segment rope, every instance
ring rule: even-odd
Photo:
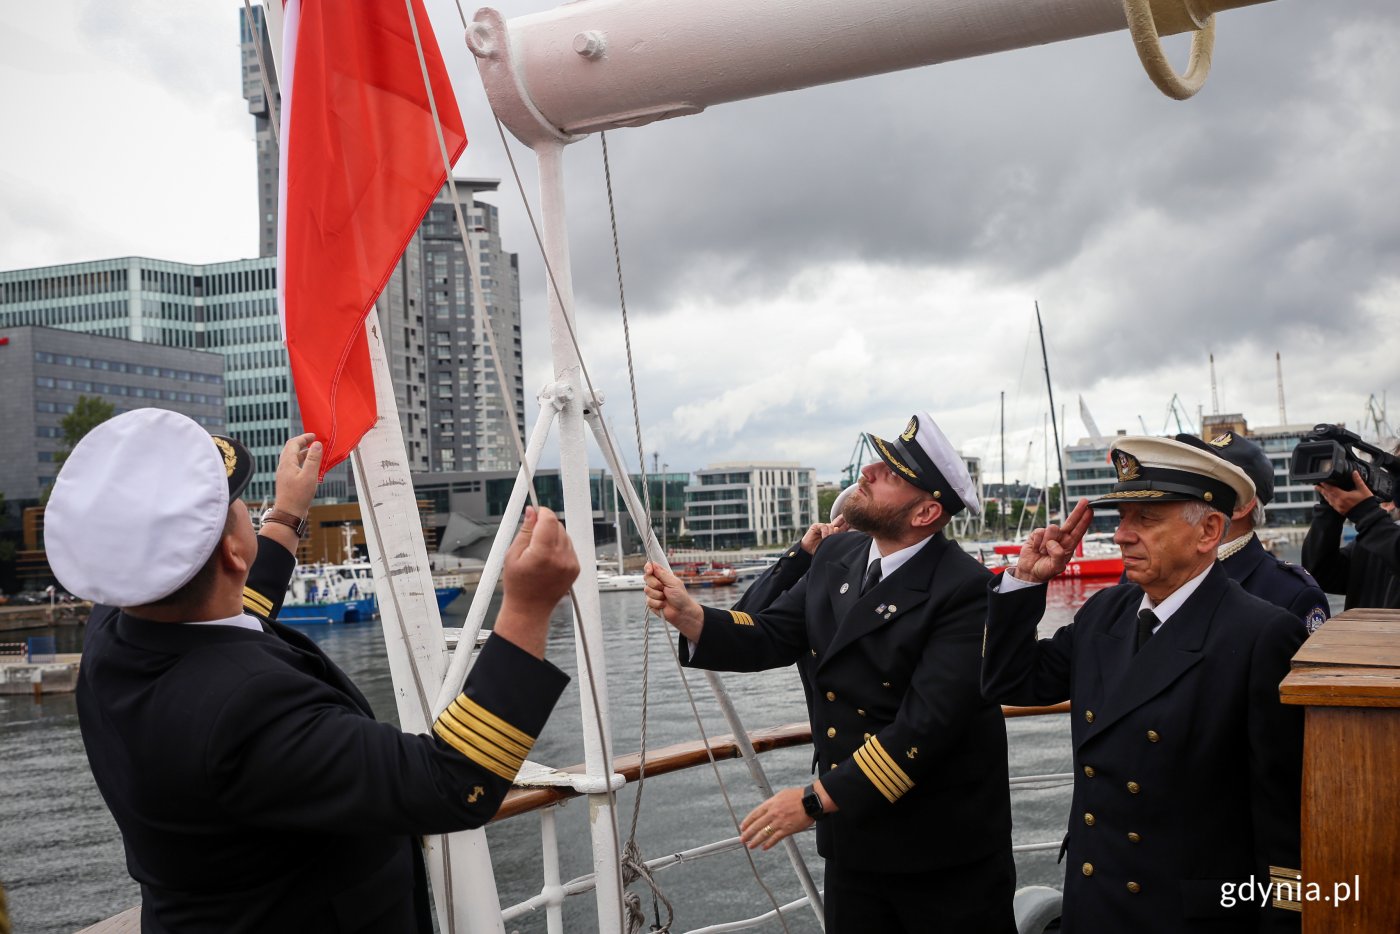
[[[538,248],[549,281],[564,313],[561,316],[584,382],[591,400],[596,405],[598,396],[585,363],[572,317],[564,306],[563,294],[543,242],[543,238],[520,176],[518,167],[504,132],[504,126],[499,117],[495,117],[495,123],[504,153],[507,157],[514,181]],[[698,709],[681,665],[675,646],[668,640],[677,669],[686,688],[687,698],[703,740],[707,747],[707,754],[733,825],[738,831],[740,822],[709,746]],[[755,879],[773,906],[785,932],[788,928],[776,898],[763,880],[751,853],[745,847],[745,854]],[[590,688],[595,691],[595,712],[599,709],[596,700],[596,688],[592,683],[592,666],[589,660],[587,641],[582,636],[583,631],[580,626],[579,630],[589,673]],[[611,449],[616,451],[617,447],[605,419],[598,418],[599,428]],[[634,864],[640,878],[650,880],[650,874],[637,859]],[[648,554],[658,559],[665,557],[658,554],[653,555],[653,546],[658,544],[653,537],[645,543]],[[468,25],[459,0],[455,1],[464,29]],[[608,792],[610,803],[614,804],[611,813],[616,820],[615,799],[609,787]],[[628,344],[629,374],[633,373],[629,336]],[[634,420],[637,416],[635,385],[633,380]],[[619,289],[622,294],[620,257],[617,261],[619,274]],[[650,505],[649,500],[642,504],[649,517]],[[640,426],[637,422],[638,445],[641,451]],[[649,881],[654,893],[659,897],[659,890]],[[616,230],[614,213],[614,244],[616,249]],[[619,864],[624,862],[624,854],[618,854]],[[648,624],[651,616],[649,609],[645,618]],[[609,179],[610,208],[612,205],[611,188]],[[640,467],[645,477],[644,459]],[[575,614],[579,612],[574,598]]]
[[[1210,15],[1202,21],[1193,8],[1190,0],[1183,0],[1187,14],[1202,27],[1193,33],[1187,71],[1184,75],[1178,75],[1166,57],[1160,41],[1149,0],[1122,0],[1128,27],[1140,60],[1153,83],[1168,97],[1182,101],[1193,96],[1203,87],[1211,66],[1215,33],[1215,15]]]
[[[522,469],[525,473],[530,501],[538,510],[538,498],[526,457],[525,444],[516,416],[513,395],[508,389],[494,327],[482,293],[479,269],[479,256],[473,247],[462,210],[429,75],[411,0],[405,0],[407,11],[426,92],[441,153],[458,230],[471,272],[474,303],[481,314],[491,351],[498,382],[510,423],[512,437]],[[586,679],[593,703],[593,709],[599,738],[606,736],[606,726],[603,722],[591,648],[585,629],[581,625],[576,627],[584,660]],[[608,801],[615,839],[619,835],[616,823],[616,798],[609,779],[604,782],[604,793]],[[581,619],[582,615],[575,590],[571,585],[569,595],[575,619]],[[582,369],[582,358],[572,324],[565,315],[566,324]],[[535,228],[542,255],[552,282],[554,277],[543,248],[543,242]],[[625,905],[624,892],[620,889],[616,894],[620,908]],[[464,27],[467,23],[459,1],[456,5]],[[621,863],[623,854],[615,852],[613,857]],[[590,381],[589,390],[596,398]]]

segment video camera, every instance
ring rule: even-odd
[[[1356,434],[1338,425],[1320,424],[1293,449],[1290,464],[1290,477],[1297,482],[1311,484],[1327,483],[1345,490],[1353,489],[1352,471],[1358,472],[1368,488],[1384,501],[1393,500],[1400,506],[1400,458],[1364,441]],[[1369,456],[1369,461],[1358,458],[1357,450]]]

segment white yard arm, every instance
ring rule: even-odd
[[[479,10],[467,34],[495,112],[525,144],[695,113],[716,104],[937,63],[1128,29],[1124,0],[761,0],[583,0],[507,21],[494,9]],[[1140,48],[1156,36],[1200,29],[1214,12],[1264,0],[1127,0],[1127,9],[1151,13],[1133,35]]]

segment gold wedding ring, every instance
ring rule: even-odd
[[[775,832],[771,824],[765,826],[764,831],[765,836],[770,836]]]

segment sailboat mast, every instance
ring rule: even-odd
[[[1005,541],[1007,528],[1006,513],[1007,496],[1005,463],[1006,459],[1005,448],[1005,391],[1000,392],[1000,450],[1001,472],[1001,489],[998,502],[999,530],[999,537]]]
[[[1035,308],[1040,344],[1049,400],[1050,411],[1060,484],[1060,505],[1062,518],[1068,515],[1067,502],[1067,490],[1062,451],[1057,423],[1054,416],[1053,388],[1051,383],[1043,324],[1037,300],[1035,304]]]

